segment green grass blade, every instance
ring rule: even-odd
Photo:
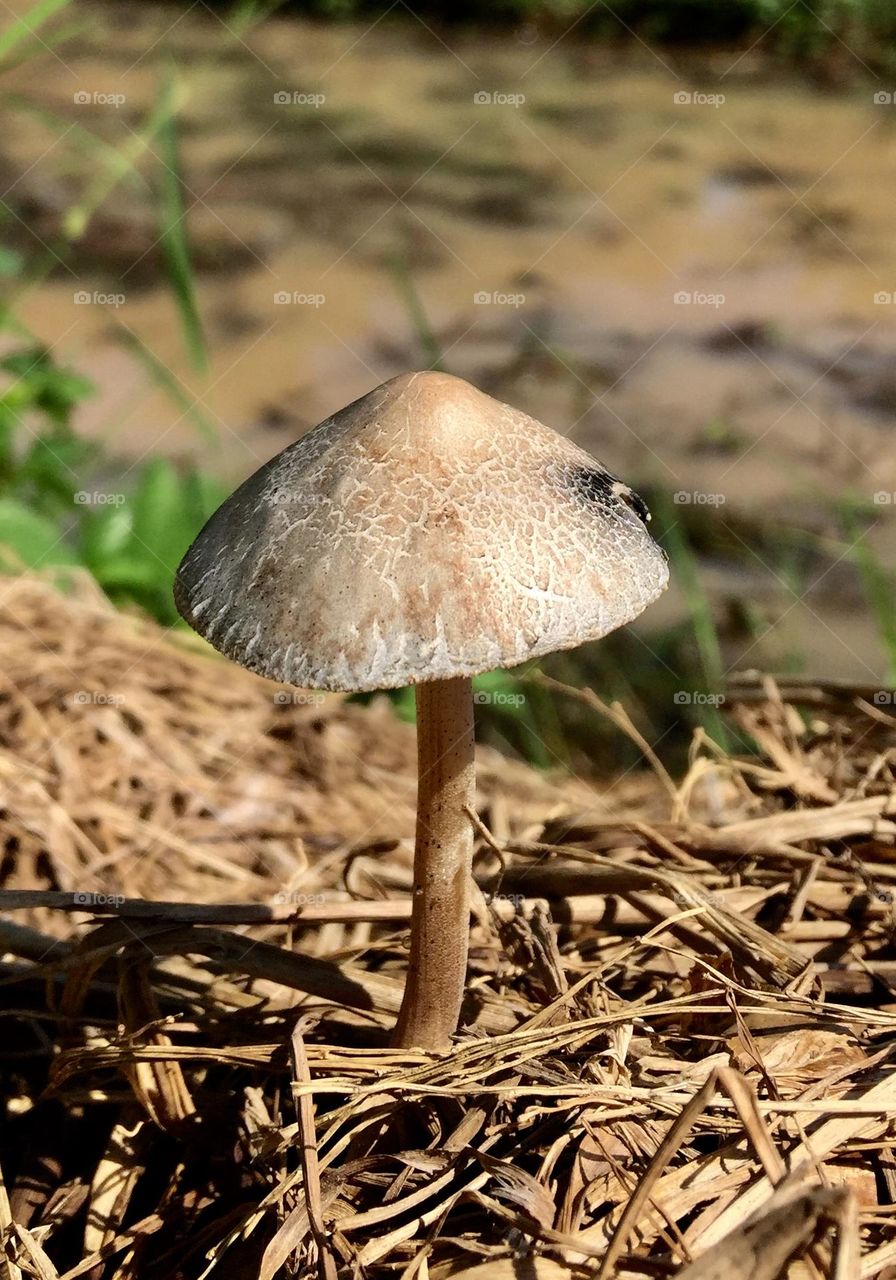
[[[887,659],[886,682],[892,686],[896,685],[896,611],[893,606],[893,580],[879,560],[869,542],[866,534],[859,531],[852,514],[845,511],[841,517],[845,535],[851,545],[849,555],[859,572],[871,615],[875,622]]]
[[[662,519],[663,544],[669,556],[672,576],[683,593],[706,691],[711,693],[724,691],[725,665],[710,602],[701,584],[696,559],[685,531],[673,508],[665,501],[659,505],[658,514]],[[723,748],[730,749],[731,738],[722,716],[714,706],[706,705],[698,708],[706,732]]]
[[[396,256],[391,259],[391,267],[400,293],[405,303],[412,323],[424,354],[427,368],[446,372],[440,348],[406,263],[402,258]]]
[[[26,14],[18,16],[0,35],[0,62],[6,60],[11,52],[23,42],[34,38],[39,30],[56,14],[70,5],[73,0],[39,0]]]
[[[92,218],[114,189],[126,179],[134,179],[146,188],[146,182],[138,172],[136,166],[162,128],[167,104],[158,102],[143,128],[119,147],[113,148],[101,143],[101,152],[97,158],[101,163],[82,200],[67,211],[63,224],[64,234],[71,240],[77,240],[84,234]]]
[[[178,142],[174,104],[174,78],[169,74],[164,85],[162,99],[166,107],[162,114],[159,136],[161,168],[161,238],[160,242],[167,268],[168,277],[179,311],[187,348],[194,368],[204,373],[208,366],[207,352],[199,310],[197,305],[191,259],[186,230],[186,210],[183,198],[183,186],[180,174]]]
[[[238,0],[228,12],[225,25],[235,38],[240,39],[250,31],[252,27],[263,21],[285,5],[288,0]]]
[[[218,431],[215,425],[200,409],[176,377],[149,349],[135,332],[122,326],[119,331],[120,340],[129,348],[143,366],[152,379],[172,400],[181,410],[185,419],[191,422],[203,439],[208,443],[217,443]]]

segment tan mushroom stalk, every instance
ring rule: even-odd
[[[409,977],[396,1031],[396,1044],[441,1050],[448,1046],[460,1013],[467,958],[473,834],[465,808],[474,802],[472,676],[601,637],[636,617],[667,585],[666,559],[646,531],[647,512],[639,498],[584,451],[540,423],[447,374],[429,372],[396,377],[326,420],[250,477],[210,519],[180,566],[174,595],[183,617],[221,652],[249,669],[302,688],[360,691],[417,685],[419,785]]]
[[[466,976],[472,876],[473,832],[467,810],[475,803],[473,691],[469,676],[417,684],[418,790],[410,953],[407,980],[394,1038],[396,1045],[442,1049],[448,1046],[459,1020]]]

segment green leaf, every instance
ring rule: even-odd
[[[155,593],[160,589],[158,564],[148,557],[127,551],[122,554],[108,558],[97,567],[96,577],[105,591],[133,596],[140,596],[145,593]]]
[[[0,276],[7,278],[16,278],[22,273],[24,262],[22,255],[14,250],[4,246],[0,246]]]
[[[0,498],[0,565],[7,571],[14,571],[22,567],[37,568],[53,565],[72,565],[78,562],[76,555],[64,540],[58,526],[52,521],[36,513],[13,498]]]
[[[79,402],[90,396],[94,390],[93,384],[85,378],[55,363],[50,352],[41,345],[35,345],[11,353],[0,360],[0,368],[14,376],[15,381],[3,394],[3,401],[11,408],[17,411],[33,407],[45,413],[57,427],[67,426],[73,410]]]
[[[232,491],[230,486],[226,485],[216,477],[208,473],[192,470],[185,475],[184,482],[193,528],[190,541],[197,535],[203,525],[224,501]]]
[[[93,452],[92,447],[66,430],[60,430],[34,440],[19,466],[16,482],[21,497],[27,496],[35,508],[46,514],[67,515],[74,512],[75,500],[74,495],[81,487],[84,470]]]
[[[16,464],[14,446],[17,423],[15,415],[9,411],[1,398],[0,401],[0,486],[6,489],[13,483],[16,473]]]
[[[183,477],[168,460],[159,458],[149,463],[143,472],[133,500],[133,536],[136,543],[148,557],[155,560],[163,577],[170,582],[182,557],[195,536],[200,518],[195,506],[189,477]]]
[[[81,554],[87,566],[100,581],[108,571],[108,567],[126,552],[132,537],[132,514],[126,505],[116,505],[103,508],[96,512],[84,512],[81,534]]]

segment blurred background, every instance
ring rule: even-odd
[[[1,6],[0,68],[6,126],[0,139],[2,330],[0,337],[0,538],[4,566],[65,574],[82,565],[117,603],[178,626],[169,588],[179,558],[207,515],[236,483],[322,418],[399,371],[434,366],[459,374],[570,435],[643,493],[673,565],[674,588],[625,634],[541,664],[555,678],[621,700],[664,756],[682,758],[694,724],[731,746],[721,710],[729,674],[748,667],[852,682],[883,706],[896,672],[896,616],[893,605],[896,276],[896,14],[884,0],[685,2],[654,0],[439,5],[118,0],[14,0]],[[594,710],[526,671],[481,680],[480,733],[539,765],[588,770],[627,762]]]

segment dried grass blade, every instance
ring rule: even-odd
[[[6,1252],[6,1243],[10,1238],[13,1222],[8,1194],[3,1172],[2,1165],[0,1165],[0,1280],[21,1280],[21,1270]]]
[[[815,1188],[796,1197],[790,1196],[724,1237],[698,1259],[678,1272],[675,1280],[779,1280],[787,1264],[798,1252],[811,1244],[822,1221],[842,1214],[844,1200],[851,1198],[841,1189]],[[850,1270],[835,1269],[831,1280],[857,1280],[857,1268],[854,1261]],[[857,1256],[848,1247],[842,1258]]]
[[[131,1198],[135,1186],[144,1168],[138,1153],[145,1121],[131,1116],[130,1122],[120,1121],[114,1126],[105,1150],[98,1164],[91,1183],[88,1212],[84,1233],[84,1250],[87,1255],[95,1254],[100,1256],[105,1246],[114,1238]]]
[[[320,1172],[312,1095],[307,1091],[301,1091],[296,1098],[296,1113],[299,1130],[299,1149],[303,1180],[304,1195],[310,1229],[317,1248],[318,1267],[321,1280],[337,1280],[336,1262],[331,1251],[323,1220],[323,1208],[321,1199]],[[311,1076],[303,1036],[309,1025],[308,1019],[300,1019],[294,1028],[290,1043],[294,1080],[300,1084],[310,1084]]]
[[[774,1148],[764,1122],[758,1111],[755,1095],[745,1079],[731,1068],[721,1068],[713,1073],[685,1107],[666,1135],[620,1218],[597,1272],[598,1280],[609,1274],[621,1254],[629,1234],[636,1225],[654,1187],[670,1158],[683,1144],[697,1118],[704,1112],[719,1088],[727,1093],[748,1135],[753,1142],[770,1178],[779,1180],[784,1171],[783,1163]]]
[[[821,1122],[788,1155],[789,1174],[786,1183],[791,1186],[803,1179],[816,1176],[819,1163],[840,1147],[853,1139],[887,1126],[896,1115],[896,1072],[892,1072],[865,1091],[857,1101],[865,1110],[864,1115],[840,1116]],[[749,1218],[770,1199],[770,1189],[765,1181],[753,1183],[736,1201],[724,1208],[705,1230],[701,1238],[706,1245],[715,1243]]]

